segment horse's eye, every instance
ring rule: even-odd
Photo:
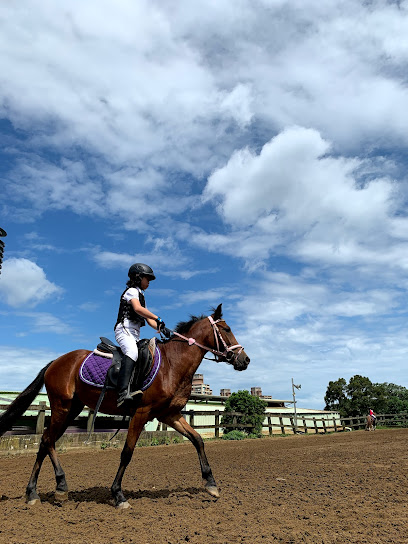
[[[231,330],[229,327],[224,329],[226,331],[224,332],[230,333],[231,331]]]

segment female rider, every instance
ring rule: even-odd
[[[144,292],[148,287],[150,281],[155,280],[155,276],[152,269],[148,265],[141,263],[135,263],[129,268],[127,286],[121,296],[117,321],[114,328],[116,340],[124,353],[118,377],[118,395],[117,406],[120,407],[123,403],[138,399],[143,394],[140,388],[140,366],[134,363],[138,360],[138,348],[137,343],[140,338],[140,327],[144,326],[146,321],[151,327],[167,336],[171,335],[162,319],[147,309],[145,303]],[[135,366],[134,384],[135,382],[137,391],[130,392],[130,379]]]

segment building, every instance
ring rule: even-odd
[[[208,395],[212,395],[212,391],[209,385],[208,384],[204,384],[204,378],[203,374],[194,374],[192,384],[192,393],[195,394]]]
[[[220,392],[220,396],[227,397],[231,396],[231,390],[229,389],[221,389]]]
[[[201,435],[205,437],[213,437],[215,433],[215,411],[221,418],[228,396],[202,395],[193,393],[182,411],[188,422],[192,421],[192,412],[196,411],[200,413],[193,416],[194,424],[198,428]],[[275,399],[266,401],[267,405],[263,433],[270,434],[269,423],[273,424],[273,434],[285,434],[281,427],[284,426],[289,434],[293,432],[294,412],[293,400],[286,400]],[[340,415],[336,412],[303,408],[297,407],[297,426],[304,431],[306,426],[311,433],[326,432],[334,426],[334,418],[337,426],[341,426]],[[36,425],[39,417],[40,405],[44,402],[45,410],[45,426],[49,420],[50,415],[49,400],[46,392],[40,392],[24,414],[7,434],[24,435],[31,435],[35,437]],[[123,416],[99,413],[96,422],[96,432],[114,432],[120,428],[125,432],[128,424],[123,422]],[[68,429],[67,433],[86,433],[89,426],[92,411],[85,407],[72,425]],[[17,396],[19,392],[0,391],[0,415]],[[164,426],[155,419],[146,423],[144,430],[151,432],[157,431]],[[38,436],[36,439],[38,447]],[[84,443],[80,442],[82,448]]]
[[[251,394],[252,396],[256,396],[261,397],[262,395],[262,391],[261,387],[251,387]]]

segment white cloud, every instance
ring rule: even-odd
[[[272,231],[274,224],[283,228],[302,232],[311,228],[317,222],[325,223],[342,221],[354,227],[358,223],[369,228],[378,219],[383,220],[386,214],[391,190],[391,184],[381,180],[372,182],[362,189],[358,187],[352,175],[360,163],[354,159],[334,158],[327,156],[331,146],[314,130],[294,127],[284,131],[266,144],[258,155],[246,149],[234,153],[227,165],[213,173],[208,180],[204,193],[204,199],[216,200],[221,196],[222,204],[218,207],[224,219],[232,225],[244,226],[255,225]]]
[[[62,288],[47,280],[44,270],[35,263],[27,259],[10,258],[6,260],[3,265],[2,273],[0,277],[0,296],[9,306],[17,308],[28,307],[33,307],[51,297],[58,298],[62,292]]]
[[[31,321],[30,332],[35,333],[43,332],[47,333],[62,334],[72,334],[72,330],[71,326],[57,316],[44,312],[28,312],[19,314],[24,318],[29,318]]]
[[[252,360],[248,368],[243,374],[226,374],[225,367],[206,364],[200,370],[206,373],[206,383],[215,384],[231,383],[231,387],[248,388],[248,384],[261,386],[265,394],[271,394],[274,398],[291,399],[290,377],[303,384],[299,396],[300,406],[307,407],[324,408],[323,397],[329,381],[343,377],[347,380],[355,374],[367,376],[374,382],[392,381],[405,386],[407,379],[404,362],[408,346],[404,322],[397,317],[400,311],[404,312],[404,304],[397,290],[384,288],[380,289],[364,288],[364,278],[354,286],[357,290],[339,290],[336,282],[327,277],[318,279],[279,273],[265,273],[264,278],[242,292],[234,302],[225,304],[225,316],[239,342]]]
[[[247,148],[235,152],[227,164],[210,175],[202,199],[217,203],[217,209],[225,223],[231,227],[230,234],[206,234],[202,232],[192,235],[199,245],[210,245],[217,250],[245,257],[248,261],[252,259],[263,260],[273,251],[295,257],[307,262],[338,263],[343,264],[393,262],[395,266],[406,267],[405,251],[396,251],[394,236],[399,236],[399,249],[405,248],[408,220],[404,216],[394,217],[395,212],[400,208],[400,194],[395,183],[379,175],[376,179],[366,180],[364,174],[373,167],[369,162],[329,155],[330,145],[315,130],[293,127],[284,131],[263,146],[258,155]]]
[[[161,237],[148,235],[145,241],[146,251],[135,253],[117,253],[109,251],[101,251],[100,248],[93,250],[92,257],[97,264],[104,268],[114,268],[121,267],[127,272],[128,268],[135,262],[140,262],[145,263],[152,267],[161,276],[167,276],[175,278],[189,279],[202,274],[213,274],[219,269],[215,267],[196,268],[196,264],[189,257],[185,256],[175,239],[170,235]]]
[[[0,365],[0,389],[7,391],[21,391],[26,388],[42,368],[51,361],[57,358],[60,354],[50,350],[46,350],[27,348],[21,348],[14,346],[1,345],[2,360],[8,363]],[[13,372],[9,371],[13,368]]]
[[[117,214],[129,228],[147,230],[149,221],[161,216],[179,214],[195,205],[190,183],[173,173],[182,172],[202,179],[230,158],[234,149],[244,149],[242,142],[264,140],[294,124],[315,129],[315,141],[309,133],[309,162],[305,165],[299,156],[299,167],[313,167],[313,157],[320,157],[331,141],[335,151],[392,143],[398,146],[406,142],[407,108],[408,96],[403,75],[408,51],[404,31],[408,29],[408,14],[393,4],[357,4],[352,0],[318,6],[312,1],[285,3],[258,3],[256,9],[246,0],[231,8],[229,2],[179,2],[177,6],[158,2],[120,3],[119,7],[104,0],[75,5],[63,0],[57,4],[49,1],[24,2],[3,5],[0,14],[0,41],[9,52],[1,60],[0,81],[4,95],[0,108],[16,127],[28,130],[26,138],[7,149],[19,163],[8,178],[10,201],[18,202],[15,214],[25,198],[34,207],[33,214],[49,209],[71,209],[76,213]],[[224,212],[231,222],[234,204],[241,209],[248,196],[248,216],[261,212],[257,225],[269,231],[273,216],[262,209],[241,186],[236,198],[226,202]],[[327,169],[327,176],[346,176],[354,161],[320,160],[315,163]],[[35,159],[46,146],[68,157],[50,165],[49,158]],[[251,161],[251,153],[243,150],[230,160],[229,171],[241,161],[260,167],[260,161]],[[388,183],[380,181],[360,196],[371,199],[388,190]],[[294,146],[293,136],[286,167],[294,171],[298,162],[293,152],[306,144]],[[292,222],[307,219],[309,203],[307,199]],[[267,143],[262,161],[270,160],[276,168],[283,165],[272,161]],[[82,161],[68,159],[79,149],[84,152]],[[340,199],[342,204],[348,190],[344,182]],[[263,179],[253,171],[252,182]],[[327,214],[336,203],[326,203]],[[244,221],[239,213],[233,222]],[[355,214],[361,204],[356,200]],[[283,140],[279,151],[285,152]],[[316,178],[316,192],[321,188]],[[329,198],[337,197],[332,189]],[[291,217],[287,208],[286,221]],[[278,151],[278,139],[273,146]]]

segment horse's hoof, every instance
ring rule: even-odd
[[[57,491],[59,490],[55,491],[54,500],[54,502],[61,503],[62,503],[68,500],[68,492],[66,491]]]
[[[124,502],[119,503],[116,507],[118,510],[123,510],[131,508],[130,502],[126,501]]]
[[[26,503],[27,505],[32,506],[36,505],[41,504],[41,502],[40,498],[36,498],[29,500],[27,498]]]
[[[213,497],[215,498],[219,498],[220,496],[219,492],[216,486],[206,486],[205,488],[208,493]]]

